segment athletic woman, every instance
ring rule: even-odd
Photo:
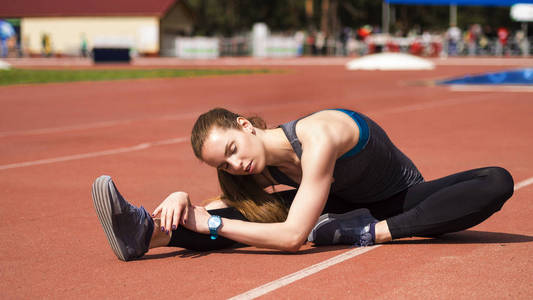
[[[113,250],[120,259],[128,260],[140,257],[153,247],[174,246],[197,250],[211,250],[242,244],[293,252],[298,250],[307,240],[317,245],[348,244],[366,246],[411,236],[435,236],[467,229],[480,223],[500,209],[513,192],[513,178],[504,168],[490,167],[466,171],[426,182],[412,161],[392,143],[383,129],[367,116],[354,111],[342,109],[323,110],[271,129],[266,129],[265,123],[259,118],[248,119],[224,109],[216,108],[200,116],[193,127],[191,138],[194,153],[200,160],[217,169],[222,195],[205,207],[191,205],[187,193],[177,192],[170,195],[157,207],[151,217],[143,207],[138,208],[128,203],[120,194],[109,176],[100,176],[93,185],[93,197],[97,213]],[[265,189],[279,184],[291,186],[295,189],[282,192],[267,192]]]

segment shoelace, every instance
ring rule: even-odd
[[[140,208],[136,208],[136,213],[139,220],[139,224],[142,224],[143,220],[148,216],[146,216],[147,214],[145,209],[142,205]]]
[[[130,212],[133,211],[133,213],[139,224],[142,224],[144,219],[146,219],[146,215],[147,215],[146,211],[143,206],[138,207],[140,208],[134,206],[134,205],[129,204],[129,208]]]
[[[374,243],[373,237],[370,231],[370,227],[371,225],[369,224],[362,229],[360,234],[360,238],[358,242],[355,244],[358,246],[364,247],[373,245]]]

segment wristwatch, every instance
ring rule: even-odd
[[[221,227],[222,223],[221,217],[217,215],[212,215],[208,220],[208,225],[210,232],[210,236],[212,240],[215,240],[218,236],[218,229]]]

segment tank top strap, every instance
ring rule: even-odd
[[[296,134],[296,129],[295,129],[297,122],[301,119],[297,119],[281,125],[278,126],[282,128],[282,129],[287,137],[294,151],[297,155],[299,159],[301,159],[302,153],[302,146]]]

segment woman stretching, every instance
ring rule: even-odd
[[[191,138],[194,153],[200,160],[217,169],[222,195],[205,207],[191,205],[186,192],[176,192],[167,197],[150,216],[143,207],[138,208],[128,203],[120,194],[109,176],[100,176],[93,184],[93,199],[97,213],[112,248],[119,259],[127,261],[144,255],[151,247],[174,246],[197,250],[211,250],[233,246],[237,243],[292,252],[296,251],[307,241],[320,245],[347,244],[365,246],[411,236],[435,236],[467,229],[480,223],[500,209],[513,192],[513,178],[504,168],[490,167],[466,171],[426,182],[412,161],[392,143],[383,129],[367,116],[354,111],[341,109],[323,110],[268,130],[265,123],[257,117],[248,119],[218,107],[200,116],[193,127]],[[291,186],[296,189],[283,192],[268,192],[264,189],[279,184]]]

